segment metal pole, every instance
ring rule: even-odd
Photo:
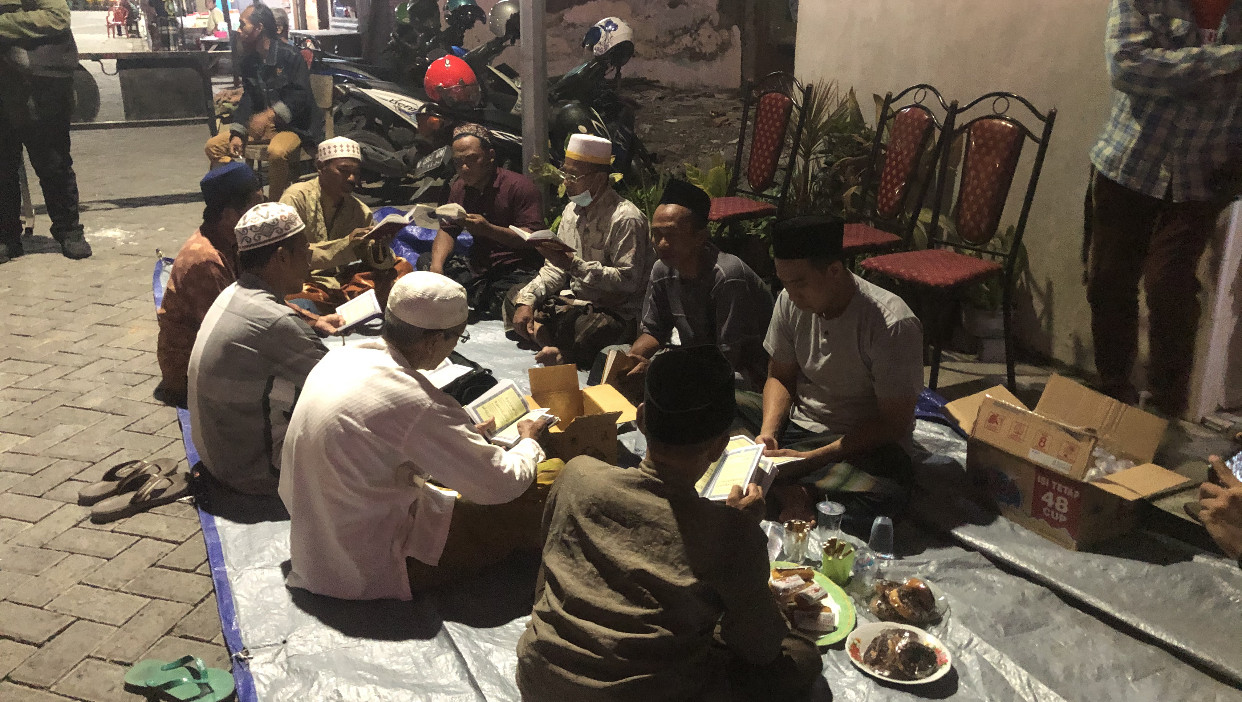
[[[548,136],[547,119],[547,74],[544,30],[545,0],[520,0],[521,58],[520,62],[523,143],[523,170],[529,170],[531,160],[536,156],[546,161]]]

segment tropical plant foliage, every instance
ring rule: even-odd
[[[794,122],[803,114],[803,133],[796,155],[789,195],[788,208],[791,214],[830,213],[847,216],[861,211],[865,206],[860,197],[862,181],[868,166],[874,131],[865,121],[855,92],[851,89],[843,93],[835,82],[813,85],[805,104],[795,105]]]

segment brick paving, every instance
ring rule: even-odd
[[[145,700],[124,690],[122,676],[131,663],[147,657],[173,659],[191,652],[215,667],[228,667],[202,535],[193,505],[178,502],[110,524],[91,524],[87,508],[76,505],[78,489],[98,479],[109,466],[128,459],[174,458],[187,470],[175,411],[150,397],[159,377],[154,351],[157,331],[150,288],[156,248],[172,256],[198,223],[202,205],[185,203],[206,166],[200,147],[207,134],[201,126],[110,132],[76,132],[74,138],[87,233],[97,253],[90,259],[74,262],[61,257],[46,235],[49,220],[41,213],[29,254],[0,267],[0,490],[0,702]]]

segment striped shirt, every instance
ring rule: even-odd
[[[1190,0],[1111,0],[1106,37],[1106,54],[1113,89],[1111,115],[1090,155],[1096,169],[1111,180],[1140,193],[1177,202],[1211,200],[1231,195],[1242,164],[1242,3],[1234,3],[1215,30],[1197,27]]]

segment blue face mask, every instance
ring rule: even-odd
[[[574,204],[580,208],[584,208],[590,205],[593,200],[593,196],[590,190],[586,190],[581,193],[569,197],[568,199]]]

